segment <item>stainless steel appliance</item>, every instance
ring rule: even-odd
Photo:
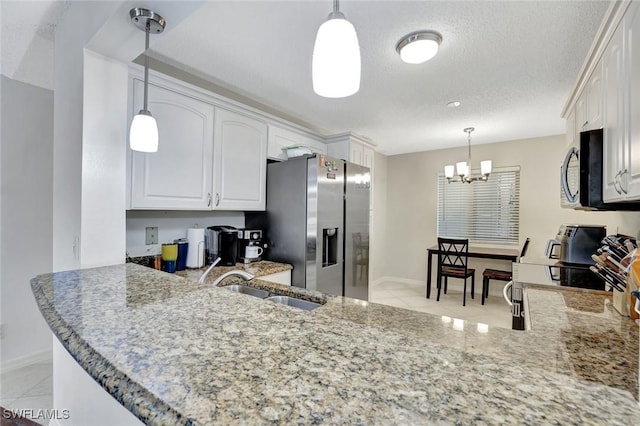
[[[606,235],[606,227],[601,225],[589,225],[565,224],[560,227],[556,240],[560,242],[560,252],[559,261],[566,264],[591,265],[595,263],[591,257],[601,245],[601,241]]]
[[[218,265],[225,266],[234,266],[239,261],[238,252],[238,229],[232,226],[212,226],[207,228],[205,234],[206,264],[211,264],[218,257],[222,258]]]
[[[575,146],[570,147],[561,166],[561,207],[583,210],[640,210],[640,203],[635,202],[621,203],[605,203],[602,198],[603,180],[603,129],[598,129],[580,133],[579,147]]]
[[[559,264],[578,265],[593,265],[595,262],[591,257],[597,250],[600,247],[602,239],[606,236],[606,227],[601,225],[562,224],[557,234],[554,239],[548,240],[545,255],[550,259],[557,259]]]
[[[239,229],[238,232],[237,257],[245,263],[249,263],[262,260],[261,256],[249,258],[246,257],[246,247],[250,246],[254,246],[262,248],[262,242],[263,234],[262,230],[256,229]]]
[[[292,285],[335,295],[343,295],[368,301],[370,172],[368,168],[325,156],[314,154],[294,158],[284,162],[268,164],[267,173],[267,203],[266,212],[246,213],[246,225],[263,229],[269,246],[263,257],[269,260],[293,264]]]

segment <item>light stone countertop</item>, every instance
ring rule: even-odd
[[[42,313],[55,335],[78,362],[101,386],[142,421],[151,424],[325,423],[332,424],[636,424],[640,416],[638,401],[638,325],[614,312],[606,293],[532,287],[527,290],[533,329],[525,332],[493,328],[480,332],[474,323],[465,322],[463,330],[456,330],[440,317],[351,299],[303,292],[303,297],[327,303],[319,309],[307,312],[197,282],[190,276],[186,278],[131,264],[40,275],[32,280],[32,289]],[[255,279],[249,285],[292,292],[297,290]]]

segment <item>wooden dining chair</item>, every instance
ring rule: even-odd
[[[466,300],[467,278],[471,277],[471,297],[474,298],[474,281],[475,269],[468,268],[468,239],[438,238],[438,259],[437,282],[437,301],[439,301],[443,279],[445,292],[446,295],[448,278],[458,278],[464,280],[463,295],[463,306],[466,306]]]
[[[488,296],[489,292],[489,286],[490,280],[494,280],[503,281],[507,282],[512,280],[512,270],[508,270],[510,271],[491,269],[488,268],[483,271],[483,278],[482,291],[481,304],[484,305],[485,301]],[[525,256],[527,251],[530,240],[529,238],[526,238],[521,251],[520,255],[520,259]]]

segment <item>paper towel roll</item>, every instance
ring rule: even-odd
[[[204,235],[205,231],[204,228],[189,228],[187,231],[188,248],[187,261],[186,267],[191,268],[201,268],[204,264],[204,254],[205,250]]]

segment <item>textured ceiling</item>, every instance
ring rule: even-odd
[[[358,34],[362,59],[362,78],[360,91],[350,98],[326,99],[313,94],[311,79],[311,59],[316,30],[332,9],[332,1],[209,2],[152,46],[153,54],[164,61],[185,69],[331,133],[351,131],[370,138],[384,154],[396,154],[466,145],[465,127],[474,126],[473,144],[512,140],[565,133],[565,126],[560,114],[607,8],[609,2],[591,1],[445,1],[341,1],[340,8],[355,27]],[[432,60],[420,65],[404,64],[395,51],[395,45],[404,34],[420,29],[433,29],[444,35],[440,53]],[[458,109],[448,109],[445,104],[454,99],[462,103]]]
[[[0,0],[0,10],[2,22],[1,29],[1,44],[0,49],[2,53],[1,68],[2,74],[12,78],[45,88],[53,89],[53,63],[54,33],[56,24],[69,7],[69,0],[48,1],[14,1]]]
[[[152,38],[151,55],[161,60],[228,89],[330,134],[351,131],[370,138],[384,154],[397,154],[466,145],[465,127],[475,126],[472,143],[478,144],[565,133],[565,125],[560,115],[609,3],[605,1],[363,1],[340,1],[340,8],[355,27],[358,34],[362,59],[362,78],[360,91],[347,99],[326,99],[313,94],[311,79],[311,59],[316,31],[332,9],[332,1],[218,1],[181,3],[176,1],[121,0],[122,10],[135,6],[144,6],[167,12],[168,27],[163,36]],[[2,73],[12,78],[49,88],[53,88],[53,29],[72,1],[1,1],[2,27]],[[404,34],[420,29],[433,29],[444,35],[440,53],[432,60],[420,65],[404,64],[395,51],[395,45]],[[124,11],[115,28],[109,28],[108,34],[130,34],[139,46],[141,33],[133,30]],[[448,109],[446,103],[453,100],[461,101],[460,108]]]

